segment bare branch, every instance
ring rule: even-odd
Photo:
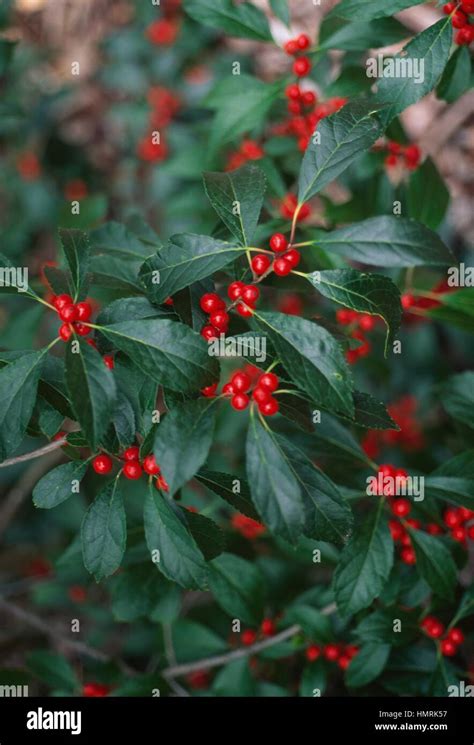
[[[11,466],[15,464],[32,460],[57,450],[66,444],[66,438],[61,438],[46,445],[36,450],[6,460],[0,463],[0,468]]]

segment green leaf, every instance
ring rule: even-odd
[[[417,102],[429,93],[435,87],[443,72],[448,60],[452,41],[452,26],[450,17],[445,17],[419,34],[403,48],[401,52],[394,57],[394,61],[401,60],[406,65],[412,64],[415,71],[420,64],[420,60],[424,62],[423,78],[420,82],[415,75],[384,77],[378,80],[376,93],[373,100],[378,104],[387,104],[386,108],[379,114],[384,125],[388,125],[396,116],[409,106]],[[388,71],[384,69],[385,75]]]
[[[439,295],[439,300],[444,306],[463,313],[470,317],[474,316],[474,294],[472,288],[472,287],[467,286],[454,292],[444,292]],[[472,320],[471,321],[471,330],[473,330],[474,328]],[[450,274],[449,269],[448,271],[448,277]],[[437,310],[440,308],[436,308],[433,310]]]
[[[260,41],[272,41],[270,29],[265,14],[251,3],[246,2],[236,5],[230,0],[184,0],[184,9],[186,13],[199,23],[210,26],[227,35]]]
[[[224,549],[225,545],[225,539],[224,534],[220,527],[212,520],[204,515],[195,513],[184,508],[180,508],[191,534],[206,560],[209,561],[220,555]]]
[[[213,594],[216,601],[232,618],[237,618],[248,625],[257,626],[262,619],[263,615],[264,584],[262,575],[256,566],[250,562],[236,555],[225,553],[210,562],[209,575],[209,588]]]
[[[299,691],[299,695],[302,697],[318,697],[322,696],[325,690],[327,682],[327,675],[326,668],[323,661],[319,659],[305,667],[301,679]]]
[[[400,429],[390,416],[384,404],[365,392],[354,391],[353,397],[354,403],[354,422],[359,426],[371,429],[382,429],[380,430],[393,429],[397,430]]]
[[[391,649],[390,645],[377,642],[364,644],[355,657],[351,660],[345,676],[346,683],[348,687],[356,688],[364,686],[371,682],[379,676],[386,666]]]
[[[374,642],[385,643],[394,646],[405,646],[419,635],[418,609],[412,612],[403,610],[398,607],[379,609],[364,618],[357,626],[355,630],[356,637],[366,643]],[[394,621],[400,621],[400,630],[394,631]]]
[[[125,225],[117,222],[111,221],[90,232],[89,236],[94,252],[98,253],[111,254],[128,259],[135,259],[144,258],[153,252],[153,245],[155,250],[160,244],[158,239],[151,244],[142,240],[136,235],[127,229]]]
[[[474,449],[470,449],[456,455],[448,460],[445,460],[441,465],[436,468],[428,478],[430,481],[433,476],[439,477],[438,476],[462,477],[464,479],[474,480]]]
[[[327,330],[311,321],[295,316],[277,313],[256,313],[255,317],[261,330],[265,332],[285,368],[297,386],[306,393],[315,403],[324,402],[326,408],[352,416],[354,409],[352,397],[352,389],[353,385],[349,369],[339,345]]]
[[[262,425],[257,416],[251,416],[246,444],[247,474],[253,500],[265,524],[271,531],[292,543],[296,543],[303,531],[304,523],[303,503],[300,488],[291,465],[280,446],[275,434]]]
[[[384,18],[368,20],[359,20],[358,16],[354,16],[357,20],[349,23],[333,18],[326,18],[322,26],[318,45],[320,50],[335,49],[349,51],[365,51],[369,48],[378,48],[403,41],[408,35],[406,27],[394,18]]]
[[[456,260],[450,251],[436,234],[415,221],[399,217],[385,215],[372,218],[326,233],[319,234],[314,242],[324,249],[361,263],[389,268],[420,266],[443,266],[452,264]]]
[[[132,622],[144,617],[150,617],[158,604],[168,599],[171,605],[179,606],[180,600],[180,591],[178,587],[168,582],[149,562],[146,566],[142,564],[125,569],[115,577],[112,583],[112,613],[116,621]]]
[[[392,280],[382,275],[362,273],[351,269],[339,269],[341,270],[318,271],[308,275],[308,279],[319,292],[333,301],[359,312],[380,316],[385,322],[387,326],[386,352],[388,345],[392,343],[401,322],[402,312],[400,301],[400,292]]]
[[[414,219],[434,230],[439,226],[445,215],[450,199],[449,192],[433,161],[429,157],[422,165],[411,174],[408,184],[407,203],[409,217]]]
[[[256,230],[261,209],[263,202],[266,185],[265,175],[257,165],[247,164],[237,170],[223,173],[215,172],[208,172],[203,174],[206,193],[214,209],[235,238],[244,246],[249,246]]]
[[[451,623],[453,625],[457,623],[464,618],[474,615],[474,586],[471,586],[463,595],[458,609],[456,613],[454,618]]]
[[[243,514],[253,519],[258,521],[260,518],[251,501],[249,486],[245,479],[224,473],[201,469],[195,476],[196,479],[214,493],[218,495],[234,508]],[[234,491],[237,487],[239,491]]]
[[[308,605],[298,604],[289,608],[285,616],[285,621],[291,623],[295,623],[300,625],[304,632],[311,640],[322,644],[330,642],[333,638],[332,624],[328,616],[324,615],[318,610]]]
[[[109,325],[127,320],[138,320],[146,318],[167,317],[174,313],[168,309],[159,308],[151,304],[147,298],[143,297],[124,297],[116,300],[102,308],[97,318],[96,324],[101,325]]]
[[[450,502],[459,506],[463,506],[469,509],[474,509],[474,478],[465,478],[461,477],[443,476],[433,474],[425,478],[425,497],[433,497]]]
[[[200,335],[185,325],[164,319],[143,319],[145,320],[123,322],[101,327],[100,331],[119,349],[130,357],[137,366],[153,379],[174,391],[189,393],[212,383],[219,377],[219,361],[207,354],[207,345]]]
[[[369,0],[342,0],[331,10],[330,15],[350,19],[356,18],[361,19],[368,19],[394,15],[400,11],[412,6],[418,5],[424,0]]]
[[[214,696],[237,697],[251,697],[255,696],[255,689],[256,683],[249,669],[249,661],[246,657],[229,663],[219,670],[212,684],[212,693]]]
[[[172,626],[172,640],[178,663],[185,663],[198,660],[224,652],[228,649],[228,643],[217,634],[209,628],[199,623],[185,619],[180,619]]]
[[[167,578],[186,588],[193,589],[203,589],[206,582],[207,568],[206,563],[202,554],[186,525],[179,518],[168,501],[152,485],[146,498],[144,510],[144,519],[146,542],[155,564]]]
[[[116,385],[112,372],[108,369],[99,353],[84,340],[76,337],[67,345],[65,364],[65,379],[71,402],[77,420],[92,449],[95,449],[108,427],[112,416],[116,398]]]
[[[173,235],[168,244],[159,252],[148,258],[142,266],[139,275],[142,283],[151,301],[157,304],[162,303],[168,297],[173,295],[180,290],[219,271],[243,254],[243,248],[206,236],[191,234]]]
[[[449,103],[453,103],[471,88],[471,57],[467,46],[459,46],[451,56],[436,90],[437,97]]]
[[[457,580],[456,567],[450,552],[439,538],[428,534],[422,531],[408,528],[409,533],[416,556],[416,567],[420,575],[431,588],[434,594],[442,598],[451,599]]]
[[[349,616],[370,605],[383,589],[392,568],[394,551],[393,543],[384,513],[384,501],[380,499],[378,505],[374,506],[360,529],[356,529],[351,540],[342,553],[340,561],[336,569],[333,580],[333,588],[339,611],[343,616]]]
[[[63,229],[58,231],[69,270],[71,274],[72,284],[72,291],[76,300],[79,297],[84,283],[89,264],[90,248],[88,235],[84,231],[73,229]]]
[[[44,358],[44,351],[26,353],[0,370],[0,461],[2,461],[14,452],[21,442],[23,438],[35,405],[39,379],[41,372],[41,364]]]
[[[71,462],[58,466],[51,470],[38,481],[34,487],[32,495],[35,506],[41,508],[50,509],[60,504],[77,492],[75,481],[80,482],[84,476],[87,469],[87,462],[81,461],[79,462]]]
[[[312,138],[305,152],[300,172],[298,200],[300,204],[305,202],[322,190],[321,189],[347,169],[349,165],[374,143],[380,136],[383,130],[376,114],[377,107],[366,102],[355,100],[345,106],[338,112],[324,119],[319,123],[317,131],[317,138]]]
[[[29,654],[27,660],[28,668],[39,678],[52,688],[56,688],[74,692],[78,690],[80,686],[79,681],[74,670],[64,656],[59,654],[43,650],[38,650]]]
[[[270,0],[270,6],[275,16],[280,20],[289,28],[290,22],[290,14],[288,6],[288,0]]]
[[[195,401],[187,401],[174,407],[163,419],[156,431],[153,448],[154,455],[169,486],[169,492],[171,496],[182,486],[194,476],[207,458],[212,442],[214,430],[216,412],[215,399],[201,398]]]
[[[441,395],[441,401],[444,408],[450,416],[474,429],[473,407],[474,409],[474,372],[467,371],[450,377],[446,383],[442,386]]]
[[[126,541],[126,518],[122,494],[118,485],[118,479],[115,479],[101,490],[94,501],[89,507],[84,517],[81,528],[82,548],[85,568],[95,577],[97,582],[114,573],[120,566],[125,549]]]

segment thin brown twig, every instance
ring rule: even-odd
[[[167,680],[180,676],[186,675],[195,671],[209,669],[227,664],[233,661],[256,654],[264,650],[290,638],[301,632],[301,625],[295,624],[276,635],[250,646],[244,648],[240,648],[227,653],[185,664],[174,665],[169,667],[162,671],[163,677]],[[329,615],[336,610],[336,604],[332,603],[321,610],[322,615]]]
[[[61,438],[33,451],[8,459],[0,463],[0,468],[16,465],[18,463],[29,461],[55,451],[63,446],[67,443],[66,438]]]

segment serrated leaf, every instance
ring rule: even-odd
[[[462,422],[468,426],[474,429],[474,420],[473,416],[474,402],[474,372],[467,371],[450,377],[442,387],[441,394],[441,400],[443,407],[453,418]]]
[[[364,51],[368,49],[379,48],[400,42],[406,39],[408,35],[406,27],[394,18],[380,18],[361,20],[356,14],[349,22],[331,17],[326,17],[321,27],[319,39],[319,49],[324,50],[335,49],[347,51]]]
[[[257,165],[248,164],[234,171],[220,173],[208,172],[203,174],[206,193],[214,209],[235,238],[244,246],[249,246],[255,232],[263,202],[266,184],[265,177],[261,169]]]
[[[239,257],[243,252],[243,248],[207,236],[192,234],[173,235],[169,243],[159,252],[148,258],[140,269],[140,279],[151,301],[158,304],[182,289],[217,272]]]
[[[394,57],[396,63],[397,58],[407,65],[412,64],[415,71],[423,60],[424,66],[421,83],[415,75],[384,77],[377,81],[377,91],[373,99],[376,104],[388,104],[379,115],[385,127],[399,114],[405,109],[418,101],[430,92],[436,85],[441,76],[448,61],[452,40],[452,32],[451,17],[446,17],[424,30],[405,46],[401,52]]]
[[[345,680],[348,687],[356,688],[364,686],[371,682],[379,676],[386,666],[391,649],[391,645],[378,642],[364,644],[355,657],[353,657],[346,672]]]
[[[326,250],[364,264],[389,268],[420,266],[443,266],[455,263],[455,258],[437,235],[426,227],[412,220],[399,217],[385,215],[371,218],[324,234],[318,234],[315,244]]]
[[[188,15],[201,24],[210,26],[227,35],[260,41],[273,41],[266,17],[262,11],[254,5],[248,2],[244,2],[236,5],[230,0],[184,0],[184,9]]]
[[[469,509],[474,509],[474,478],[469,478],[446,476],[432,474],[425,478],[424,489],[425,487],[425,496],[432,497],[450,502],[459,506],[463,506]]]
[[[246,444],[247,474],[253,500],[265,524],[271,531],[292,543],[296,543],[303,532],[304,522],[303,504],[300,487],[289,462],[282,450],[274,433],[266,429],[254,415],[250,420]]]
[[[340,412],[350,416],[353,414],[352,383],[350,372],[340,347],[328,331],[322,327],[308,320],[295,316],[277,313],[257,313],[255,317],[259,327],[268,337],[283,365],[297,386],[308,394],[311,399],[317,403],[324,401],[326,407],[336,412]]]
[[[235,477],[226,473],[212,471],[205,469],[201,469],[195,476],[196,479],[214,493],[218,495],[234,508],[243,514],[255,520],[259,521],[259,516],[251,501],[249,485],[246,480],[240,477]],[[234,488],[238,481],[239,491],[235,493]]]
[[[440,539],[419,530],[408,528],[409,533],[416,556],[416,567],[418,572],[431,588],[434,594],[447,599],[452,598],[457,579],[456,566],[449,550]]]
[[[220,527],[211,519],[203,515],[181,508],[182,513],[187,524],[190,532],[206,560],[209,561],[220,555],[223,551],[225,546],[225,539],[224,534]]]
[[[89,265],[90,249],[88,234],[81,230],[71,229],[60,229],[59,234],[62,246],[71,277],[72,283],[71,290],[75,298],[80,297],[81,291],[84,284]]]
[[[153,452],[169,487],[169,492],[171,496],[182,486],[194,476],[207,458],[212,442],[215,424],[216,408],[214,399],[201,398],[195,401],[188,401],[174,407],[163,419],[156,431],[153,448]]]
[[[144,319],[139,321],[128,321],[100,327],[100,331],[119,349],[130,357],[134,363],[153,379],[172,390],[187,393],[211,384],[219,377],[219,361],[207,354],[207,345],[201,336],[185,325],[166,319]]]
[[[336,178],[358,157],[376,141],[383,131],[376,112],[377,107],[361,101],[354,100],[332,115],[324,119],[319,123],[317,131],[318,138],[310,141],[304,156],[300,172],[299,181],[298,200],[300,204],[305,202]]]
[[[78,493],[74,489],[76,481],[81,481],[87,469],[87,462],[71,462],[58,466],[51,470],[38,481],[35,486],[32,494],[33,502],[37,508],[50,509],[70,498],[74,493]]]
[[[385,349],[392,343],[401,323],[402,311],[400,300],[400,292],[391,279],[382,275],[362,273],[351,269],[320,271],[307,275],[307,278],[319,292],[333,301],[359,312],[380,316],[385,322],[387,326],[387,333]]]
[[[343,616],[349,616],[370,605],[375,598],[381,593],[390,573],[393,564],[394,546],[383,511],[384,501],[380,499],[378,505],[374,505],[369,515],[361,526],[355,530],[352,539],[343,551],[333,579],[333,588],[339,611]]]
[[[262,575],[256,566],[250,562],[236,555],[225,553],[209,563],[209,587],[217,603],[233,618],[239,618],[242,622],[256,627],[262,619],[263,613],[264,584]]]
[[[92,449],[95,449],[110,423],[116,399],[116,385],[112,372],[108,369],[99,353],[82,339],[75,338],[68,344],[65,361],[65,379],[71,402],[77,420]]]
[[[152,253],[153,249],[148,242],[144,242],[136,235],[132,232],[128,230],[126,226],[114,221],[110,221],[89,233],[90,241],[94,252],[114,255],[128,259],[135,259],[144,258]],[[155,249],[160,245],[158,240],[154,241]]]
[[[44,359],[44,351],[27,353],[0,369],[0,461],[2,461],[17,449],[23,438],[35,405],[38,385],[41,372],[42,363]]]
[[[207,572],[207,566],[202,554],[185,523],[181,521],[168,502],[154,487],[150,486],[144,509],[144,519],[146,542],[155,564],[167,578],[186,588],[193,589],[201,589],[205,587]],[[155,552],[159,552],[158,556],[159,560],[154,560]]]
[[[82,549],[85,568],[95,577],[97,582],[114,573],[120,566],[125,549],[126,541],[126,518],[122,494],[118,485],[118,480],[114,479],[112,483],[107,484],[99,493],[94,501],[89,507],[84,517],[81,528]]]
[[[380,609],[366,616],[357,626],[354,631],[358,639],[366,643],[375,642],[388,644],[394,646],[405,646],[419,635],[419,613],[417,610],[413,611],[407,611],[403,610],[398,607]],[[395,621],[400,621],[400,628],[395,631],[394,624]]]

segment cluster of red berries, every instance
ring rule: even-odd
[[[365,336],[365,332],[373,330],[377,323],[378,318],[369,314],[359,313],[349,309],[344,308],[337,311],[336,318],[339,324],[350,327],[349,330],[351,337],[361,342],[357,348],[346,350],[346,359],[350,364],[354,364],[361,358],[367,356],[370,352],[372,347],[370,342]]]
[[[58,332],[61,339],[67,342],[74,333],[83,336],[88,335],[92,329],[87,323],[92,315],[92,307],[90,303],[85,301],[81,302],[75,304],[71,296],[67,294],[61,294],[52,297],[52,304],[57,311],[60,319],[63,323],[60,327]]]
[[[287,41],[284,46],[285,51],[288,55],[293,56],[299,55],[299,54],[309,48],[311,44],[310,38],[305,34],[300,34],[297,38]],[[293,63],[292,68],[293,73],[298,77],[304,77],[311,71],[311,62],[307,56],[298,56]]]
[[[149,133],[139,141],[137,148],[138,157],[143,160],[149,162],[158,162],[164,160],[168,155],[168,148],[163,135],[164,128],[168,126],[179,109],[181,104],[179,98],[171,91],[162,86],[151,86],[146,97],[151,108],[151,112],[149,118]],[[159,142],[154,142],[154,132],[160,131],[160,138]]]
[[[386,147],[388,154],[385,159],[385,164],[389,169],[401,164],[409,170],[416,170],[420,164],[421,156],[421,149],[415,144],[405,146],[395,141],[389,141]]]
[[[296,249],[289,247],[288,241],[282,233],[276,233],[271,236],[269,244],[272,250],[279,255],[274,259],[268,254],[258,254],[252,259],[251,264],[253,272],[259,276],[273,271],[278,276],[286,276],[299,264],[300,258],[300,253]]]
[[[314,662],[322,655],[327,661],[336,662],[341,669],[345,670],[349,665],[353,657],[358,653],[359,649],[357,646],[343,643],[329,643],[322,647],[318,645],[312,644],[306,648],[305,653],[306,659],[310,662]]]
[[[237,513],[232,516],[231,521],[232,527],[248,540],[254,540],[258,538],[266,532],[266,527],[261,523],[240,513]]]
[[[82,692],[83,697],[103,697],[107,695],[112,689],[110,686],[102,684],[91,682],[83,685]]]
[[[445,656],[454,656],[457,652],[459,646],[463,643],[465,638],[461,629],[457,627],[453,627],[446,632],[443,624],[440,620],[433,616],[426,616],[421,623],[420,627],[425,633],[429,637],[439,642],[440,651]]]
[[[296,138],[299,150],[304,152],[308,146],[311,136],[315,132],[320,121],[330,115],[340,110],[347,102],[347,98],[335,97],[319,104],[316,94],[309,90],[303,92],[298,84],[294,83],[288,86],[285,92],[288,99],[288,109],[290,116],[287,121],[274,125],[271,133],[276,136],[291,136]]]
[[[440,306],[441,302],[435,298],[429,297],[419,297],[412,293],[404,293],[401,297],[401,304],[404,311],[404,315],[403,319],[406,324],[413,325],[422,322],[428,321],[429,317],[423,315],[423,311],[432,309]],[[441,295],[446,293],[455,291],[456,287],[450,286],[445,278],[439,282],[430,290],[430,294],[437,295]]]
[[[256,642],[259,636],[266,637],[270,637],[275,635],[277,631],[276,622],[270,618],[265,618],[261,624],[259,630],[247,629],[242,632],[240,638],[243,645],[250,646]]]
[[[449,2],[443,6],[444,13],[448,15],[452,15],[451,24],[457,31],[454,38],[455,43],[459,45],[468,45],[474,41],[474,25],[470,23],[469,15],[474,14],[474,0],[460,0],[460,2]]]
[[[201,331],[201,335],[208,341],[217,337],[222,333],[226,333],[228,329],[229,319],[228,309],[226,303],[220,296],[215,293],[205,293],[200,299],[200,306],[203,311],[209,315],[209,324],[205,325]],[[235,309],[242,317],[249,317],[253,315],[253,311],[260,296],[260,290],[256,285],[235,281],[229,285],[227,292],[230,299],[234,305]]]
[[[174,43],[179,31],[179,15],[181,0],[168,0],[163,5],[163,18],[158,19],[147,26],[145,33],[146,38],[153,44],[160,46],[168,46]]]
[[[445,512],[443,516],[443,520],[445,524],[450,530],[450,534],[453,539],[461,543],[465,544],[467,539],[474,540],[474,521],[474,511],[464,507],[454,508],[449,507]]]
[[[407,395],[387,406],[388,412],[400,429],[396,430],[370,430],[362,440],[361,446],[370,458],[376,458],[383,446],[399,446],[408,453],[423,449],[425,442],[421,426],[416,416],[417,402],[415,396]]]
[[[279,211],[282,217],[288,220],[293,220],[297,209],[298,203],[297,196],[293,193],[289,193],[283,197],[279,204]],[[311,210],[308,204],[304,204],[299,207],[296,220],[301,222],[307,219],[311,215]]]
[[[140,462],[140,454],[138,446],[131,446],[124,451],[121,457],[125,462],[122,469],[122,473],[128,480],[137,480],[142,476],[143,472],[151,476],[156,477],[155,484],[156,488],[164,491],[168,491],[168,485],[166,481],[160,474],[160,468],[153,454],[149,454]],[[93,458],[92,463],[94,471],[100,475],[106,475],[111,472],[113,465],[113,460],[111,456],[105,453],[101,453]]]
[[[225,169],[227,171],[231,171],[241,167],[249,160],[258,160],[264,157],[265,154],[263,149],[255,140],[245,139],[241,144],[238,150],[230,154],[227,161]]]
[[[252,393],[252,399],[257,404],[259,412],[265,416],[271,416],[276,414],[280,408],[277,400],[272,395],[278,388],[279,378],[273,373],[269,372],[261,375],[258,379],[255,387]],[[250,403],[250,397],[248,394],[252,386],[252,379],[245,371],[239,371],[234,374],[229,382],[224,385],[222,391],[223,395],[231,397],[231,404],[234,409],[240,411],[246,409]]]

